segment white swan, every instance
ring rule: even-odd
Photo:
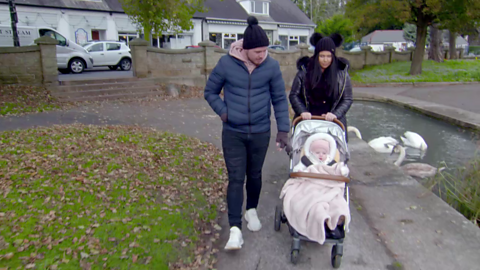
[[[422,150],[426,150],[428,146],[427,145],[424,139],[418,134],[414,132],[408,131],[404,133],[404,138],[402,135],[401,140],[402,140],[404,145],[411,148],[414,148]]]
[[[437,168],[427,164],[423,163],[410,163],[400,167],[405,173],[411,176],[417,177],[420,178],[432,177],[436,175],[438,171],[439,172],[445,169],[445,167],[442,167],[438,169]],[[400,166],[406,156],[406,152],[404,147],[400,145],[396,145],[391,153],[395,152],[400,151],[400,154],[397,160],[393,165]]]
[[[360,132],[356,127],[352,126],[347,126],[347,132],[354,132],[356,136],[360,139],[362,139],[362,136]]]
[[[399,142],[395,138],[391,137],[379,137],[368,142],[368,145],[374,149],[376,151],[382,153],[392,153],[394,146],[398,144]]]

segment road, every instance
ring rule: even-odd
[[[59,81],[63,81],[84,80],[88,80],[118,78],[133,77],[133,70],[127,71],[123,71],[119,69],[115,71],[110,70],[108,67],[104,68],[105,67],[98,67],[100,68],[95,68],[87,70],[80,74],[63,74],[59,73],[58,78]]]

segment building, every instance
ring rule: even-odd
[[[405,40],[403,36],[403,30],[377,30],[365,36],[361,40],[361,46],[371,46],[373,51],[383,51],[385,47],[395,47],[397,51],[405,51],[409,47],[414,47],[415,45],[413,42]],[[456,43],[456,48],[461,48],[465,49],[468,47],[468,43],[462,36],[457,36]],[[443,44],[444,48],[448,48],[449,42],[449,31],[444,29],[443,34]]]
[[[236,40],[241,39],[246,26],[246,20],[249,15],[256,16],[269,37],[271,44],[279,43],[289,49],[302,42],[307,44],[309,36],[313,33],[315,26],[309,18],[290,0],[205,0],[205,6],[210,9],[205,13],[196,13],[192,19],[194,27],[190,30],[181,33],[165,32],[160,36],[152,36],[151,45],[155,47],[168,48],[184,48],[190,45],[196,45],[203,40],[210,40],[223,48],[227,48]],[[143,37],[141,27],[133,23],[123,11],[122,6],[118,0],[57,0],[53,1],[35,0],[15,0],[18,16],[18,26],[47,26],[55,29],[69,39],[81,44],[91,40],[116,40],[123,41],[128,45],[129,41],[137,37]],[[0,25],[10,25],[10,17],[8,5],[8,0],[0,0]]]
[[[384,47],[394,47],[398,51],[405,51],[409,47],[413,47],[414,43],[410,41],[405,40],[403,36],[403,30],[377,30],[365,36],[361,40],[361,46],[370,46],[372,49],[372,51],[384,51]]]

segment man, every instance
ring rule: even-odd
[[[270,139],[270,124],[271,107],[273,103],[278,129],[278,133],[276,139],[277,145],[281,150],[288,145],[289,120],[288,103],[286,97],[284,81],[277,61],[268,56],[267,50],[269,43],[268,37],[264,31],[258,24],[258,20],[254,17],[249,17],[247,27],[244,33],[244,38],[232,44],[229,53],[221,58],[210,75],[206,85],[204,95],[210,106],[220,117],[223,122],[222,143],[229,181],[227,195],[228,214],[230,226],[230,237],[225,247],[228,250],[240,249],[243,243],[243,239],[241,231],[242,223],[243,189],[246,175],[246,189],[247,197],[245,218],[247,222],[247,228],[252,231],[257,231],[261,229],[261,224],[258,218],[256,209],[258,204],[262,183],[262,169]],[[224,87],[224,100],[218,95]]]

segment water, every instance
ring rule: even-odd
[[[368,142],[373,139],[382,136],[390,136],[395,138],[401,143],[400,137],[407,131],[412,131],[421,135],[424,139],[428,146],[427,152],[422,153],[418,150],[407,150],[407,158],[402,164],[413,162],[420,162],[429,164],[433,166],[441,167],[444,162],[449,169],[464,165],[470,161],[476,154],[480,154],[479,144],[476,142],[479,138],[471,131],[459,128],[450,124],[407,109],[384,103],[356,101],[353,104],[347,115],[348,125],[357,127],[360,131],[364,140]],[[393,163],[399,155],[384,154],[377,153],[384,156]],[[351,132],[348,136],[355,136]]]

